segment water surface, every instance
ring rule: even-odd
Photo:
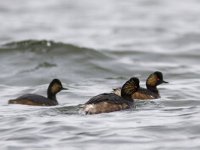
[[[0,15],[1,24],[0,33],[0,66],[1,70],[0,79],[1,96],[0,107],[0,148],[7,150],[47,149],[51,150],[58,149],[83,150],[108,148],[119,150],[124,149],[159,150],[172,149],[177,150],[200,149],[200,99],[199,95],[200,81],[200,69],[199,64],[200,50],[200,34],[199,25],[200,3],[196,0],[187,1],[169,0],[145,0],[125,1],[103,0],[99,1],[85,0],[50,0],[42,2],[38,0],[33,1],[21,0],[12,1],[8,0],[0,2]],[[112,88],[120,86],[133,75],[141,79],[141,86],[145,86],[145,81],[149,74],[158,70],[164,73],[164,79],[170,83],[159,86],[161,98],[153,101],[137,102],[134,110],[123,111],[89,116],[79,114],[77,105],[84,103],[91,97],[104,92],[111,92]],[[6,101],[25,93],[34,93],[45,95],[48,85],[53,78],[59,78],[69,90],[58,94],[59,105],[54,107],[39,107],[16,105],[8,105]]]

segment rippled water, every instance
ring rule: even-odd
[[[200,69],[199,65],[200,51],[200,32],[199,28],[200,2],[196,0],[162,0],[128,0],[124,1],[104,0],[99,1],[85,0],[49,0],[43,2],[39,0],[30,1],[24,0],[3,0],[0,6],[0,18],[1,24],[0,33],[0,89],[1,100],[0,105],[0,149],[12,150],[43,149],[51,150],[58,149],[82,150],[95,149],[120,149],[165,150],[172,149],[177,150],[200,149],[200,99],[199,95],[200,81]],[[103,92],[110,92],[112,88],[119,86],[132,76],[140,77],[142,87],[148,75],[157,70],[162,71],[165,80],[171,83],[159,86],[162,98],[153,101],[137,102],[134,110],[87,116],[79,114],[77,105],[86,102],[90,97]],[[54,78],[59,78],[69,90],[58,94],[59,105],[54,107],[37,107],[7,104],[8,99],[14,98],[25,93],[34,93],[45,95],[48,84]]]

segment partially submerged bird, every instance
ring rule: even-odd
[[[138,90],[139,86],[139,79],[134,77],[130,79],[122,86],[121,95],[121,97],[113,93],[105,93],[92,97],[89,101],[84,104],[81,111],[82,111],[86,114],[94,114],[105,113],[122,110],[132,108],[134,103],[134,102],[132,99],[131,95]]]
[[[61,81],[57,79],[53,79],[49,85],[48,89],[47,90],[47,98],[43,96],[34,94],[26,94],[19,97],[15,99],[9,100],[8,103],[11,104],[21,104],[26,105],[43,106],[51,106],[58,105],[58,102],[56,98],[56,94],[62,90],[67,90],[67,88],[63,88]]]
[[[163,76],[161,72],[157,71],[155,72],[150,75],[149,76],[146,81],[146,85],[147,89],[140,87],[137,92],[136,91],[133,95],[132,93],[132,99],[139,99],[143,100],[150,99],[155,99],[160,98],[160,96],[159,92],[157,88],[157,86],[163,83],[169,83],[163,80]],[[113,89],[115,94],[121,96],[121,88],[116,88],[114,89]]]

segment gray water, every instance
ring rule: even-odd
[[[38,149],[47,150],[62,150],[66,149],[75,150],[106,149],[127,150],[131,149],[144,150],[200,150],[200,98],[199,94],[200,84],[200,69],[199,65],[200,49],[200,1],[196,0],[102,0],[42,0],[1,0],[0,5],[0,71],[0,146],[0,150],[34,150]],[[156,100],[137,102],[136,109],[88,116],[79,114],[77,105],[85,102],[91,97],[104,92],[111,92],[112,88],[120,86],[132,76],[140,77],[142,87],[148,75],[157,70],[163,72],[164,79],[170,83],[159,86],[161,98]],[[59,105],[54,107],[38,107],[18,105],[8,105],[6,101],[26,93],[37,93],[45,96],[48,85],[53,78],[59,78],[69,90],[58,94]]]

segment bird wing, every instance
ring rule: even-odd
[[[127,103],[125,104],[132,105],[133,103],[133,101],[129,101],[113,93],[102,93],[104,94],[100,94],[96,96],[95,96],[90,99],[84,104],[94,104],[102,102],[107,102],[111,103],[120,104]]]

